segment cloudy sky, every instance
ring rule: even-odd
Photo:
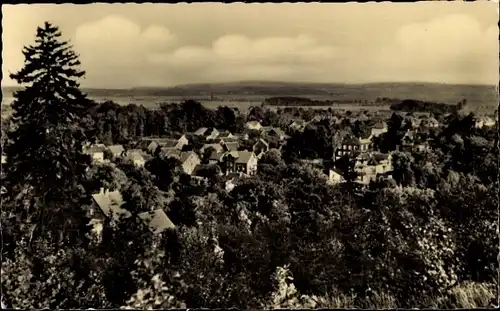
[[[371,82],[414,81],[483,84],[497,84],[499,79],[498,4],[487,2],[472,2],[369,3],[305,4],[175,4],[3,5],[3,85],[15,84],[5,75],[21,68],[23,63],[22,46],[33,43],[36,27],[47,20],[59,26],[65,38],[70,39],[87,73],[81,86],[111,88],[142,86],[169,86],[188,83],[254,80],[358,83]]]

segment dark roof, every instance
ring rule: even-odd
[[[346,136],[348,137],[345,137],[342,143],[346,145],[360,145],[360,143],[359,139],[356,138],[351,136]]]
[[[210,160],[222,161],[223,158],[225,154],[226,153],[214,151],[210,156],[209,159]]]
[[[202,148],[202,149],[206,149],[210,147],[214,148],[217,151],[222,152],[223,150],[223,148],[221,144],[215,143],[213,144],[205,144]]]
[[[390,155],[377,152],[373,152],[375,153],[372,153],[372,157],[377,161],[379,162],[380,161],[386,160],[390,157],[388,156]]]
[[[265,130],[265,132],[268,136],[270,134],[268,133],[275,132],[277,135],[282,136],[285,134],[284,133],[280,128],[272,127],[270,128]]]
[[[180,158],[181,152],[181,151],[175,148],[168,147],[165,147],[161,148],[161,154],[166,157],[171,157]]]

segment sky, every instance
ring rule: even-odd
[[[233,4],[211,3],[181,4],[98,4],[76,5],[72,4],[2,5],[3,46],[2,57],[3,86],[16,85],[7,75],[23,67],[24,57],[21,51],[23,46],[33,44],[37,27],[48,21],[60,28],[64,39],[69,40],[80,57],[81,67],[87,72],[81,86],[99,88],[168,87],[180,84],[230,82],[254,80],[265,81],[338,83],[403,82],[430,82],[460,84],[499,84],[498,4],[490,1],[462,2],[439,2],[405,3],[359,3]]]

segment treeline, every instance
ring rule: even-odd
[[[434,102],[424,101],[411,99],[407,99],[401,100],[384,98],[379,101],[384,102],[390,103],[390,109],[395,111],[414,112],[427,112],[435,114],[439,114],[456,113],[460,110],[464,108],[466,104],[466,100],[461,100],[458,104],[454,105],[447,104]]]
[[[145,136],[164,136],[176,133],[191,133],[202,127],[214,127],[219,129],[228,130],[234,133],[242,131],[247,118],[235,108],[221,107],[215,110],[205,108],[200,102],[189,100],[179,103],[161,104],[159,109],[146,109],[145,107],[132,104],[124,106],[108,101],[101,104],[94,104],[88,111],[86,118],[86,128],[90,129],[88,134],[106,144],[119,143],[125,143],[130,140]]]
[[[273,97],[264,99],[263,105],[272,106],[329,106],[342,104],[361,105],[366,104],[370,104],[370,102],[366,100],[349,100],[345,99],[339,100],[313,100],[309,98],[301,97]]]

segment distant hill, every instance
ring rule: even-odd
[[[309,98],[313,100],[327,100],[344,102],[359,101],[375,102],[377,98],[394,98],[405,99],[410,98],[415,100],[437,102],[448,104],[456,104],[466,98],[468,105],[471,109],[483,108],[494,110],[498,103],[498,96],[495,86],[479,85],[459,85],[424,83],[381,83],[359,84],[309,83],[298,83],[255,81],[241,81],[243,82],[192,84],[161,88],[157,87],[144,87],[120,90],[112,89],[83,89],[92,98],[119,98],[123,99],[134,98],[160,98],[164,100],[177,100],[181,98],[188,98],[219,101],[248,100],[260,102],[269,97],[291,96]],[[12,91],[16,88],[2,88],[4,97],[12,97]]]

